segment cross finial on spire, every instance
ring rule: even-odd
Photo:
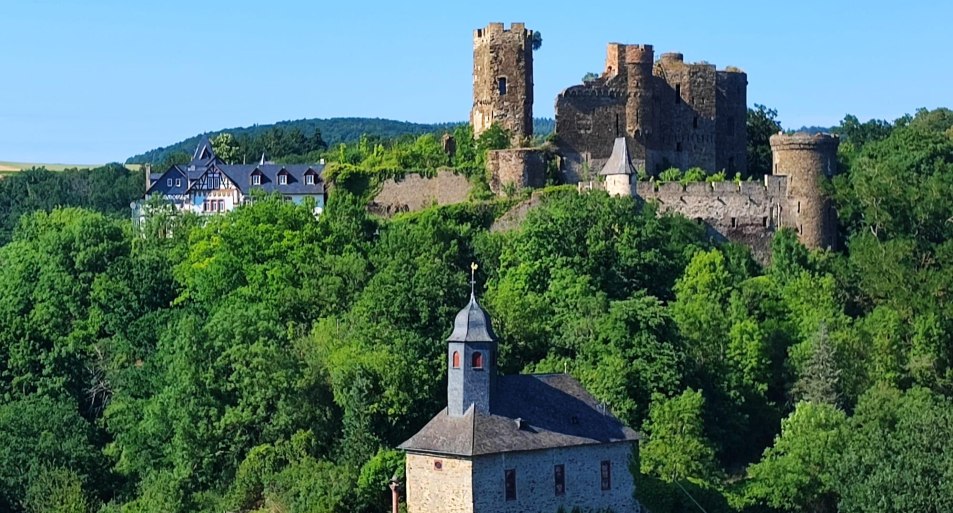
[[[470,280],[471,288],[471,298],[475,297],[475,273],[479,266],[474,262],[472,262],[470,267],[471,269],[471,282]]]

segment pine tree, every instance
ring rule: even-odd
[[[822,325],[819,329],[814,341],[813,353],[805,365],[792,390],[792,396],[797,401],[806,401],[819,404],[828,404],[839,407],[841,401],[840,386],[840,370],[836,361],[836,352],[830,341],[826,326]]]

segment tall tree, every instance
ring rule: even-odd
[[[777,111],[760,104],[755,104],[754,108],[749,108],[747,118],[747,168],[748,176],[755,177],[772,174],[772,156],[769,139],[771,135],[777,134],[782,129],[780,123],[777,119]]]

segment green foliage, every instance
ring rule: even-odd
[[[55,208],[72,206],[88,208],[106,214],[128,218],[129,204],[143,194],[145,183],[144,175],[115,164],[88,170],[72,169],[60,172],[54,172],[42,168],[26,170],[0,179],[0,245],[9,241],[20,217],[38,210],[50,211]]]
[[[214,153],[223,161],[227,164],[236,164],[241,151],[232,134],[224,132],[214,137],[211,141]]]
[[[0,509],[7,511],[19,511],[22,506],[29,511],[82,511],[90,502],[89,497],[95,497],[104,490],[109,478],[104,460],[96,450],[96,432],[68,401],[32,396],[0,405]]]
[[[594,72],[586,72],[581,79],[581,82],[585,83],[588,82],[593,81],[599,78],[599,74]]]
[[[747,117],[747,164],[748,176],[758,177],[772,173],[772,157],[769,138],[781,131],[781,125],[777,118],[777,111],[756,103],[753,109],[749,107]]]
[[[874,388],[863,396],[854,415],[847,423],[849,434],[846,448],[838,462],[834,486],[840,497],[839,510],[850,513],[880,509],[894,511],[946,511],[953,508],[953,457],[948,449],[947,442],[953,434],[953,406],[950,399],[920,388],[902,392],[889,388]]]
[[[847,418],[843,412],[828,404],[808,402],[800,402],[789,416],[782,421],[781,432],[772,446],[765,451],[763,460],[748,468],[748,480],[744,492],[745,501],[752,503],[763,503],[780,510],[813,512],[836,511],[836,490],[838,486],[836,471],[838,460],[844,449]]]
[[[715,453],[704,433],[702,413],[705,402],[701,392],[688,389],[680,395],[670,398],[657,395],[653,397],[648,420],[644,427],[649,439],[641,444],[641,473],[652,475],[669,482],[688,480],[705,483],[716,477],[718,472],[715,462]]]

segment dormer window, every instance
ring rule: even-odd
[[[460,355],[458,351],[454,351],[452,355],[452,368],[456,369],[460,368]]]
[[[314,179],[315,178],[313,174],[308,174],[306,175],[305,176],[305,183],[308,185],[314,185],[315,182]]]
[[[261,185],[261,175],[256,173],[252,175],[251,179],[252,181],[252,185]]]
[[[278,184],[281,185],[286,185],[287,183],[287,174],[282,173],[278,175]]]
[[[484,369],[484,357],[482,352],[476,352],[472,353],[472,369]]]

